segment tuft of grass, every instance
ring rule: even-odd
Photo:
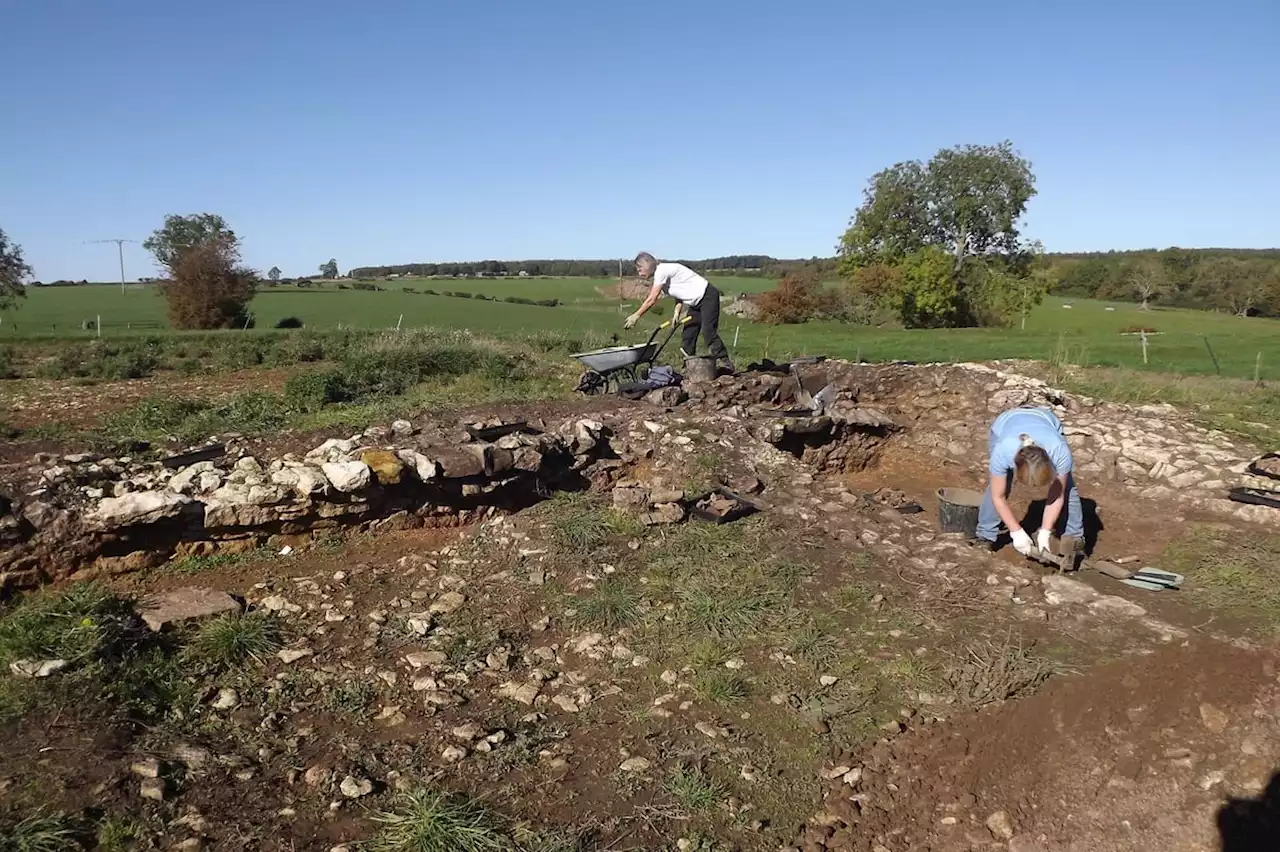
[[[376,689],[369,682],[352,680],[342,682],[325,690],[322,706],[326,711],[337,714],[351,716],[359,716],[365,713],[372,704],[376,696]]]
[[[265,548],[257,548],[253,550],[239,553],[218,553],[201,556],[187,556],[172,561],[157,569],[167,573],[185,575],[192,575],[242,562],[251,559],[270,557],[273,553]]]
[[[640,614],[639,598],[632,584],[625,580],[615,577],[607,577],[596,584],[595,588],[577,598],[575,606],[578,618],[584,625],[600,629],[612,631],[633,624]]]
[[[688,625],[700,631],[718,636],[739,637],[756,630],[768,615],[778,610],[782,603],[782,597],[778,590],[727,583],[726,578],[701,576],[692,578],[678,589],[677,599],[683,618]]]
[[[700,767],[681,767],[669,773],[664,783],[665,789],[685,811],[694,813],[708,811],[719,805],[727,795],[727,789],[720,783],[706,774]]]
[[[830,625],[820,624],[817,619],[810,617],[807,622],[802,621],[799,627],[794,629],[787,634],[785,648],[788,654],[815,669],[829,667],[840,658],[840,644],[830,632]]]
[[[378,833],[368,845],[369,852],[572,852],[577,844],[560,838],[554,838],[497,814],[472,799],[425,789],[419,789],[397,795],[393,810],[374,813],[373,820],[379,827]]]
[[[21,659],[64,659],[74,666],[109,650],[111,646],[121,641],[135,618],[128,600],[117,597],[101,586],[91,583],[74,584],[61,594],[38,595],[20,603],[6,612],[0,610],[0,666],[7,670],[9,663]]]
[[[636,535],[641,529],[637,521],[588,495],[584,494],[561,493],[544,504],[542,510],[549,518],[549,527],[553,538],[559,547],[568,551],[585,554],[595,551],[616,536]]]
[[[245,613],[221,616],[201,626],[187,649],[191,657],[208,666],[218,669],[226,669],[248,661],[261,662],[263,658],[283,646],[279,621],[271,616],[259,613]]]
[[[79,583],[60,593],[35,594],[0,612],[0,671],[16,660],[66,660],[69,666],[54,677],[32,680],[0,679],[0,719],[15,718],[38,706],[52,704],[73,715],[80,713],[141,721],[159,718],[190,696],[191,690],[166,639],[148,631],[134,612],[131,600],[116,596],[97,584]]]
[[[1061,665],[1034,652],[1034,643],[1024,646],[1021,641],[1007,636],[999,642],[984,640],[970,645],[946,674],[948,683],[961,706],[975,708],[1032,695],[1047,679],[1065,670]]]
[[[100,852],[128,852],[137,848],[144,834],[142,826],[132,818],[116,816],[108,816],[99,825],[96,832],[96,849]]]
[[[1280,535],[1202,525],[1190,527],[1168,545],[1156,566],[1184,574],[1188,580],[1183,594],[1229,616],[1256,623],[1263,631],[1280,633],[1280,588],[1275,581],[1275,567],[1280,564]]]
[[[0,825],[0,852],[65,852],[79,848],[80,826],[75,819],[64,814],[39,812],[27,816],[11,826]]]
[[[693,683],[696,690],[702,697],[719,704],[731,704],[746,699],[751,693],[750,685],[746,678],[736,672],[722,668],[700,671],[695,677]]]

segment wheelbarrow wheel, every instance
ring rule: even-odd
[[[607,385],[607,381],[602,374],[594,370],[588,370],[581,375],[575,391],[587,395],[597,395],[603,393]]]

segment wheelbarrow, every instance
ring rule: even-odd
[[[690,317],[684,316],[677,320],[669,320],[656,327],[644,344],[612,347],[572,354],[586,369],[579,380],[576,391],[588,395],[616,392],[622,385],[643,380],[677,329],[690,321]],[[657,342],[658,334],[670,328],[661,342]]]

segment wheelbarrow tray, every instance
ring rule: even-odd
[[[627,346],[612,347],[580,353],[575,353],[571,356],[590,369],[603,373],[652,361],[656,358],[660,346],[656,343],[650,343]]]

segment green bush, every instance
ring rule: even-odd
[[[11,347],[0,347],[0,379],[11,379],[16,378],[19,376],[16,365],[16,359]]]
[[[143,400],[131,407],[111,414],[106,418],[105,427],[114,434],[132,437],[145,437],[174,434],[194,416],[202,413],[208,408],[207,404],[194,400],[170,397],[154,396]]]
[[[284,388],[284,403],[291,409],[302,412],[311,413],[321,410],[325,405],[345,401],[349,395],[341,376],[335,372],[323,372],[321,373],[309,373],[292,376],[286,381]]]
[[[218,369],[227,370],[242,370],[261,365],[264,361],[263,342],[252,338],[231,338],[224,340],[213,349],[212,356],[213,365]]]

